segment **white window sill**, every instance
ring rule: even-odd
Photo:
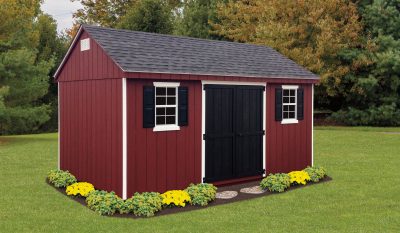
[[[281,122],[281,124],[294,124],[298,123],[298,120],[296,119],[283,119]]]
[[[153,129],[154,132],[163,131],[171,131],[180,130],[180,127],[176,125],[158,125],[160,126],[155,126]]]

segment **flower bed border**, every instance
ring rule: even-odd
[[[287,192],[293,190],[331,181],[332,177],[326,176],[318,182],[310,182],[305,185],[295,185],[291,186],[282,193],[271,192],[267,190],[263,193],[259,194],[253,194],[241,193],[240,190],[242,188],[255,186],[260,184],[261,179],[259,180],[238,184],[230,185],[228,186],[218,187],[218,192],[227,191],[237,191],[238,195],[234,198],[230,199],[217,199],[211,202],[206,206],[200,206],[188,205],[185,207],[176,207],[166,208],[161,211],[157,212],[154,217],[183,212],[197,210],[215,206],[220,205],[227,204],[239,201],[247,200],[255,198],[258,198],[270,195],[279,195]],[[85,198],[77,196],[69,196],[65,193],[66,188],[58,188],[49,183],[47,179],[46,180],[47,184],[55,189],[59,192],[71,199],[79,203],[87,208],[87,205],[85,201]],[[121,214],[117,212],[113,215],[105,215],[103,216],[113,217],[132,218],[136,219],[141,218],[149,218],[136,216],[132,213],[126,214]]]

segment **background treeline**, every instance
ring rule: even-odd
[[[272,47],[322,77],[321,82],[316,88],[315,105],[317,110],[333,112],[331,119],[338,123],[350,125],[399,126],[400,119],[400,0],[295,0],[291,1],[273,0],[73,0],[81,2],[83,8],[74,13],[75,25],[64,33],[57,33],[57,25],[53,18],[40,11],[41,0],[0,0],[0,134],[31,133],[36,132],[53,131],[57,130],[57,88],[51,77],[66,51],[71,39],[75,34],[80,23],[88,23],[109,27],[210,39],[225,40],[264,45]]]

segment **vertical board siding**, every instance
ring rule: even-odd
[[[122,195],[122,97],[121,91],[122,79],[107,79],[105,80],[91,80],[59,83],[61,103],[60,109],[61,147],[60,167],[64,170],[68,170],[77,177],[78,180],[85,181],[93,183],[96,189],[101,189],[109,191],[115,191],[118,195]]]
[[[83,39],[90,38],[90,35],[85,31],[83,31],[72,49],[70,54],[60,72],[57,80],[61,82],[66,81],[88,80],[99,79],[123,78],[123,72],[112,60],[104,51],[95,40],[91,39],[90,42],[90,49],[86,51],[80,51],[80,40]]]
[[[267,94],[266,107],[267,111],[266,138],[266,173],[289,172],[295,170],[301,170],[311,164],[312,124],[312,84],[300,84],[300,87],[304,88],[304,120],[300,120],[298,124],[283,124],[279,121],[275,121],[275,88],[281,85],[269,84],[267,86]]]
[[[153,191],[163,192],[170,189],[184,189],[191,183],[197,183],[201,182],[201,85],[200,81],[182,81],[180,85],[188,87],[189,93],[189,122],[188,126],[182,126],[179,131],[153,132],[153,128],[143,128],[142,116],[143,106],[143,86],[148,85],[152,85],[152,80],[133,80],[127,79],[127,95],[128,155],[127,173],[128,197],[134,194],[134,192]]]

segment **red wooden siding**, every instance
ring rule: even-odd
[[[118,195],[122,195],[122,93],[122,79],[105,79],[103,80],[93,80],[69,82],[59,82],[60,110],[60,151],[61,155],[60,160],[60,168],[64,170],[68,170],[77,177],[78,180],[85,181],[93,183],[96,189],[101,189],[111,191],[115,191]]]
[[[189,95],[189,125],[181,127],[179,131],[153,132],[153,128],[143,128],[142,116],[143,94],[143,85],[153,85],[153,80],[137,80],[127,79],[127,119],[128,147],[127,182],[128,188],[127,193],[129,198],[134,192],[153,191],[163,192],[172,189],[183,189],[191,183],[197,183],[201,182],[201,105],[201,82],[197,81],[182,81],[179,85],[188,87]]]
[[[123,72],[112,60],[104,51],[98,44],[95,40],[91,39],[90,42],[90,49],[86,51],[80,51],[80,40],[83,39],[90,38],[90,35],[85,31],[83,31],[77,40],[76,44],[74,46],[71,50],[71,52],[60,72],[58,77],[58,81],[64,81],[87,80],[99,79],[122,78],[123,76]]]
[[[312,84],[304,84],[299,86],[304,88],[304,120],[300,120],[298,124],[283,124],[279,121],[275,121],[275,88],[281,86],[279,85],[267,84],[267,106],[266,143],[266,170],[267,174],[281,172],[287,172],[304,169],[306,166],[311,165],[312,150]]]

